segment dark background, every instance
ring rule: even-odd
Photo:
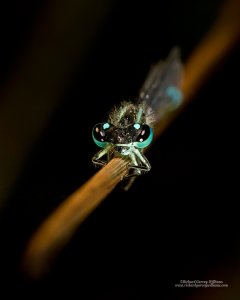
[[[198,291],[190,289],[176,289],[173,285],[183,279],[190,280],[221,280],[229,284],[232,267],[239,262],[239,247],[237,201],[239,197],[237,178],[237,128],[236,109],[239,87],[239,47],[235,48],[219,65],[218,69],[204,85],[184,112],[164,133],[146,153],[152,167],[152,171],[138,179],[126,194],[118,186],[84,223],[58,257],[49,274],[37,281],[29,279],[19,267],[22,253],[29,238],[46,217],[69,195],[96,172],[90,159],[98,149],[90,138],[93,125],[104,120],[111,106],[124,99],[128,100],[135,98],[150,65],[160,58],[165,58],[173,46],[178,45],[182,51],[182,58],[185,62],[193,50],[208,31],[214,21],[221,1],[115,1],[105,19],[85,57],[84,62],[76,62],[73,74],[67,84],[61,99],[44,131],[35,144],[4,208],[1,218],[1,270],[3,287],[7,288],[9,295],[13,292],[25,297],[44,297],[51,293],[55,294],[54,299],[66,293],[68,299],[138,299],[142,296],[147,299],[182,299]],[[2,10],[4,26],[1,30],[1,84],[5,85],[6,75],[17,60],[19,53],[23,51],[36,16],[46,3],[24,1],[24,8],[15,1],[5,3]],[[213,272],[216,278],[210,277]]]

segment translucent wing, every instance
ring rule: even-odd
[[[141,89],[139,95],[139,101],[145,102],[153,109],[155,113],[156,121],[158,121],[165,113],[174,109],[180,105],[182,100],[182,94],[180,89],[180,85],[182,80],[183,74],[183,66],[180,57],[180,52],[178,48],[173,48],[168,57],[165,61],[160,61],[155,65],[151,68]]]

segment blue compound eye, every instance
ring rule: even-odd
[[[145,124],[146,125],[143,125],[139,134],[136,140],[135,145],[138,148],[144,148],[148,146],[152,141],[153,137],[153,132],[152,128]]]
[[[94,141],[96,145],[102,148],[105,148],[108,142],[106,140],[106,131],[110,128],[110,124],[106,122],[107,123],[100,123],[95,125],[92,131],[92,136]]]

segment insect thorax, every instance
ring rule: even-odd
[[[125,128],[131,125],[133,125],[137,123],[140,124],[148,124],[151,128],[155,120],[154,114],[152,109],[145,103],[144,102],[136,104],[131,102],[124,101],[122,102],[121,102],[119,106],[113,108],[109,115],[109,123],[110,123],[119,128]]]

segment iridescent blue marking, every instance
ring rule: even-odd
[[[141,126],[139,125],[141,124],[136,123],[135,125],[134,123],[134,128],[138,130],[138,128],[139,130]]]
[[[108,123],[104,123],[103,125],[103,129],[106,129],[110,127],[110,124]]]
[[[166,90],[166,95],[170,97],[172,100],[172,104],[177,107],[178,106],[181,104],[183,96],[182,93],[177,87],[173,86],[169,86]]]

